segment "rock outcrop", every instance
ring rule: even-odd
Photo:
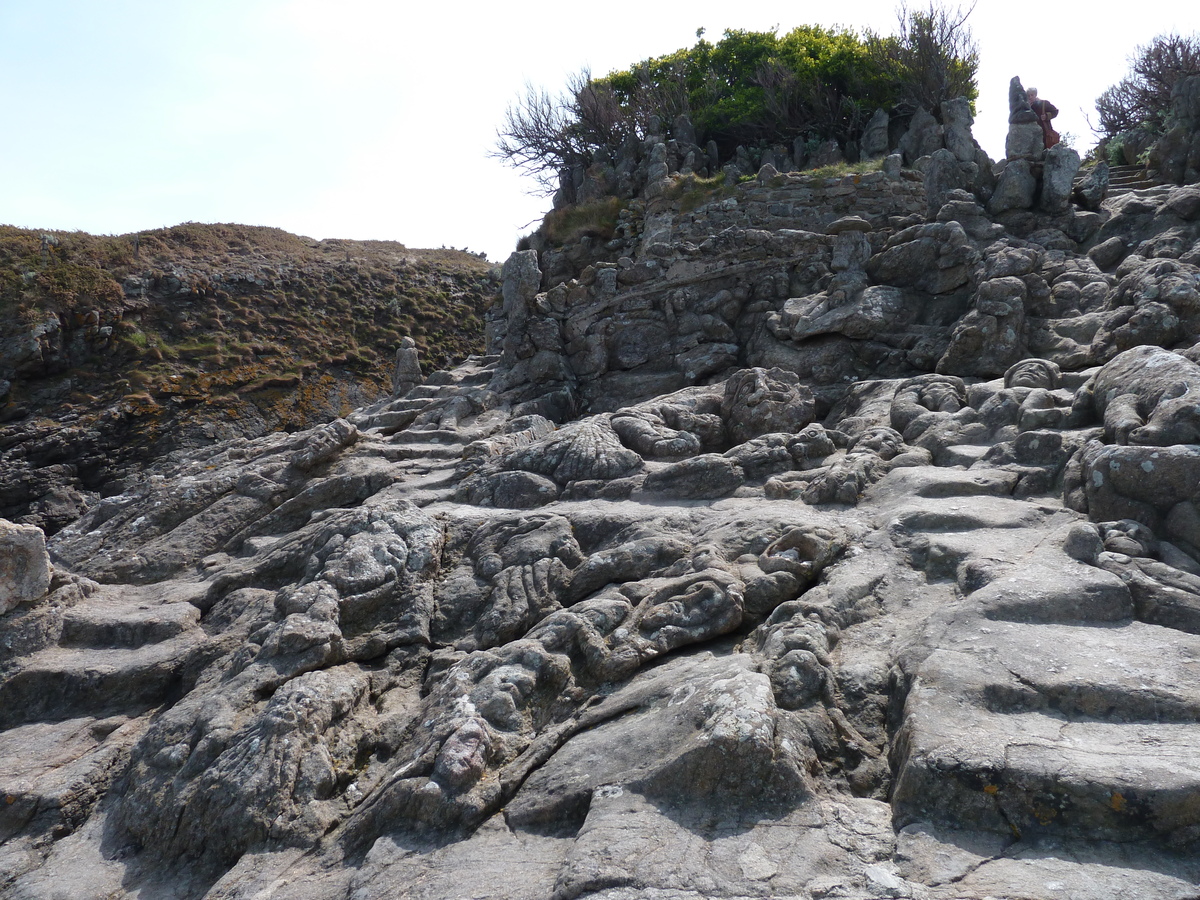
[[[625,257],[588,261],[574,277],[546,247],[513,255],[489,330],[490,353],[424,379],[403,347],[395,394],[320,426],[165,454],[51,536],[39,558],[33,530],[9,530],[31,560],[1,574],[0,695],[0,888],[4,897],[370,898],[853,898],[1194,897],[1200,884],[1200,723],[1200,209],[1194,186],[1153,189],[1077,208],[1047,160],[1010,159],[1001,179],[1025,162],[1042,200],[990,213],[956,116],[937,128],[931,168],[826,180],[779,174],[685,200],[668,170]]]

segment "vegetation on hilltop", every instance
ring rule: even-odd
[[[84,406],[104,396],[191,397],[198,403],[225,392],[249,392],[313,382],[334,369],[359,385],[368,397],[388,392],[396,347],[405,336],[414,338],[427,370],[444,367],[483,350],[483,315],[498,289],[488,261],[461,251],[410,249],[399,243],[381,241],[313,240],[272,228],[189,223],[123,237],[36,231],[0,225],[0,350],[1,376],[13,383],[0,402],[0,421],[37,409],[40,397],[62,403],[77,395]],[[279,409],[280,427],[309,424],[310,414],[300,406]],[[39,332],[44,346],[37,353],[21,349]]]
[[[701,28],[696,45],[594,79],[586,70],[573,78],[561,97],[532,87],[521,101],[510,107],[498,141],[496,153],[552,191],[561,168],[589,163],[598,152],[612,152],[628,139],[642,140],[656,128],[670,138],[678,115],[689,117],[700,145],[714,140],[723,159],[739,145],[752,146],[799,139],[814,144],[831,138],[845,144],[860,137],[866,122],[877,108],[905,117],[921,106],[937,113],[942,102],[960,96],[975,100],[978,53],[966,23],[969,13],[931,5],[925,10],[900,9],[898,33],[884,36],[868,31],[861,35],[850,29],[801,26],[785,33],[727,30],[715,44],[706,40]]]
[[[341,355],[386,381],[394,348],[403,336],[413,336],[429,365],[441,366],[482,350],[482,316],[491,296],[488,261],[462,252],[413,250],[395,242],[316,241],[272,228],[187,223],[136,235],[96,236],[80,232],[50,234],[0,225],[0,328],[10,334],[49,316],[59,317],[68,328],[80,316],[111,326],[124,341],[120,349],[150,362],[178,355],[179,346],[201,340],[223,347],[222,362],[248,361],[256,356],[255,345],[278,344],[268,355],[293,354],[319,362]]]

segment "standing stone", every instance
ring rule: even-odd
[[[742,176],[753,174],[755,169],[749,153],[744,146],[740,145],[735,149],[735,164],[737,168]]]
[[[0,519],[0,616],[8,612],[20,604],[37,599],[47,592],[50,582],[50,564],[43,531],[33,525],[18,525],[5,519]]]
[[[1044,135],[1036,115],[1033,111],[1019,77],[1014,76],[1010,81],[1009,94],[1009,128],[1006,140],[1006,157],[1011,160],[1018,159],[1040,160],[1044,152]]]
[[[1078,152],[1060,143],[1045,152],[1040,206],[1042,210],[1051,213],[1065,212],[1069,207],[1074,178],[1080,166],[1080,157]]]
[[[805,169],[808,159],[807,141],[802,137],[796,137],[793,142],[793,146],[792,157],[797,170]]]
[[[508,323],[502,353],[505,364],[511,366],[521,357],[531,355],[532,349],[523,354],[524,345],[528,344],[527,330],[529,311],[540,285],[541,277],[536,250],[515,251],[505,263],[503,269],[502,296],[504,313]]]
[[[772,151],[774,158],[774,164],[779,171],[784,172],[796,171],[793,162],[786,148],[780,144],[772,145]]]
[[[956,98],[942,104],[943,122],[943,131],[945,147],[961,162],[971,162],[975,160],[976,147],[971,128],[973,121],[971,114],[969,101],[965,98]]]
[[[899,146],[905,161],[910,166],[919,158],[930,155],[942,146],[942,128],[930,112],[921,107],[913,116],[907,131],[900,141]]]
[[[928,215],[932,218],[946,201],[951,191],[969,188],[969,179],[955,156],[948,148],[936,150],[932,155],[929,166],[926,170],[924,182],[928,206]]]
[[[667,152],[666,145],[661,141],[654,144],[651,153],[647,176],[646,194],[647,198],[653,198],[662,195],[664,183],[669,178],[669,167],[667,161]]]
[[[674,119],[673,128],[673,134],[676,140],[682,145],[694,146],[697,142],[695,129],[690,119],[684,114],[680,114]]]
[[[1037,124],[1037,118],[1031,107],[1028,97],[1019,77],[1015,76],[1010,80],[1009,93],[1009,124]]]
[[[890,117],[883,109],[877,109],[866,125],[861,142],[861,153],[864,158],[876,158],[884,156],[888,150]]]
[[[1076,188],[1074,195],[1078,203],[1086,209],[1096,211],[1107,194],[1110,181],[1110,168],[1106,161],[1102,160],[1096,163]]]
[[[844,162],[845,158],[839,145],[836,140],[828,140],[819,145],[809,162],[811,167],[816,168],[833,165]]]
[[[392,397],[397,398],[405,395],[416,386],[422,384],[424,380],[421,370],[419,358],[419,352],[413,338],[404,336],[396,352],[395,365],[392,377]]]
[[[719,151],[715,140],[709,140],[706,145],[705,152],[707,158],[709,171],[714,173],[719,169]]]
[[[1012,209],[1028,209],[1032,207],[1037,189],[1037,180],[1033,173],[1030,162],[1026,159],[1008,159],[987,206],[988,211],[994,215]]]

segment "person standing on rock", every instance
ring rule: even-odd
[[[1048,101],[1039,98],[1037,89],[1032,87],[1027,90],[1029,104],[1035,114],[1043,132],[1045,149],[1049,149],[1057,144],[1060,140],[1060,136],[1053,128],[1050,120],[1057,116],[1059,110]]]

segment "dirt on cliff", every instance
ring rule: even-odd
[[[41,526],[51,533],[76,516],[84,493],[117,490],[128,467],[170,451],[223,439],[307,428],[388,394],[396,347],[404,337],[413,337],[427,373],[483,351],[483,314],[499,291],[492,265],[485,258],[458,250],[418,250],[390,241],[315,240],[268,227],[187,223],[169,228],[118,237],[0,227],[0,516]]]

